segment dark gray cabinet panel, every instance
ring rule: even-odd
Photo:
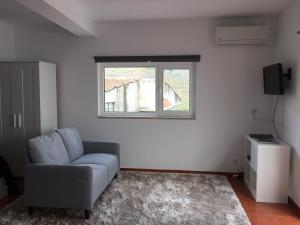
[[[25,138],[24,132],[22,128],[22,122],[21,120],[23,113],[24,106],[23,97],[24,90],[23,85],[23,76],[22,72],[16,66],[12,68],[11,85],[11,93],[12,107],[13,123],[12,142],[7,148],[8,153],[7,158],[14,172],[23,170],[24,162],[24,136]]]
[[[1,128],[0,145],[1,143],[0,149],[5,152],[5,146],[9,144],[12,141],[13,133],[14,120],[12,112],[13,105],[11,98],[11,78],[13,75],[13,69],[12,71],[9,67],[3,66],[0,69],[0,102],[1,100],[0,109],[0,116],[1,114],[0,121]]]
[[[39,108],[40,104],[39,91],[39,87],[38,64],[20,64],[19,72],[21,70],[23,80],[22,83],[23,90],[22,97],[23,106],[22,113],[22,117],[20,118],[22,121],[22,128],[24,132],[24,136],[26,140],[30,138],[38,135],[41,133],[40,126],[40,112]]]
[[[44,79],[43,77],[56,77],[56,74],[45,73],[41,77],[40,74],[44,71],[40,71],[40,69],[49,65],[47,63],[43,63],[43,67],[40,67],[40,63],[0,63],[0,126],[0,155],[6,159],[10,166],[15,176],[22,176],[25,161],[26,143],[28,139],[41,134],[41,120],[40,95],[45,95],[40,88],[40,79]],[[57,120],[49,128],[48,130],[57,128]],[[55,90],[52,91],[56,93],[56,82],[55,85]]]
[[[1,89],[0,91],[1,99],[1,154],[7,161],[15,174],[16,174],[16,171],[22,171],[24,162],[24,148],[25,134],[22,128],[22,116],[24,113],[24,104],[23,99],[24,95],[23,80],[23,76],[22,71],[18,69],[17,65],[7,64],[3,64],[0,69],[0,83]]]

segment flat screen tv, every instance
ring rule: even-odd
[[[283,74],[282,68],[282,64],[280,63],[272,65],[263,68],[264,88],[264,93],[268,95],[283,95],[284,93]]]

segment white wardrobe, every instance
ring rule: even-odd
[[[44,62],[2,62],[0,65],[0,155],[6,159],[12,171],[14,176],[23,176],[25,160],[25,153],[27,140],[32,137],[57,129],[57,100],[56,77],[56,65]]]

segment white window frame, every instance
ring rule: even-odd
[[[98,85],[98,118],[141,118],[176,119],[195,119],[195,110],[196,80],[196,67],[195,62],[178,62],[174,63],[166,62],[162,62],[154,63],[151,62],[147,63],[97,63]],[[105,68],[122,68],[124,67],[155,67],[156,69],[155,81],[156,83],[155,97],[156,111],[152,112],[105,112],[105,91],[104,87],[105,83],[104,81],[105,77]],[[189,85],[189,111],[163,111],[163,71],[168,69],[186,69],[190,70]]]

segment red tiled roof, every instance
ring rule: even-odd
[[[169,100],[164,98],[163,101],[163,107],[164,109],[167,108],[172,105],[170,101]]]
[[[120,78],[118,79],[105,79],[105,90],[106,92],[110,91],[115,88],[122,87],[120,86],[126,85],[130,83],[132,83],[140,79],[141,78],[124,79],[120,79]],[[169,100],[164,98],[163,101],[163,108],[167,108],[171,106],[172,104]]]
[[[120,86],[126,85],[130,83],[132,83],[140,79],[138,78],[125,79],[117,78],[119,79],[114,79],[108,78],[110,79],[105,79],[105,91],[107,92],[115,88],[122,87]]]

